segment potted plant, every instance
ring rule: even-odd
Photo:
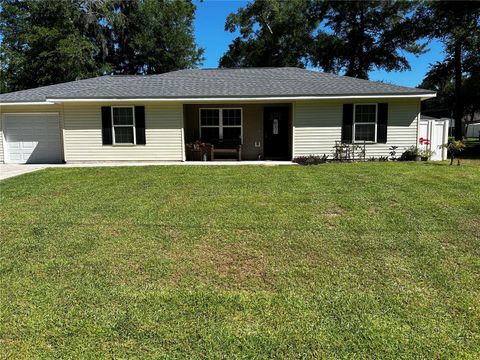
[[[200,140],[196,140],[195,142],[187,143],[186,146],[187,149],[190,154],[190,160],[198,160],[207,161],[208,157],[207,153],[208,147],[209,146]],[[201,158],[195,159],[195,154],[199,154],[197,155]]]
[[[418,152],[417,158],[418,157],[420,157],[420,160],[424,161],[428,161],[431,157],[433,153],[433,151],[429,149],[420,149]]]
[[[425,148],[419,149],[417,149],[418,153],[417,154],[416,161],[421,161],[421,160],[425,161],[429,160],[433,152],[427,147],[430,143],[430,140],[427,138],[420,137],[419,139],[419,143],[422,147],[424,144]]]

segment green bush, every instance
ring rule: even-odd
[[[300,165],[315,165],[323,163],[327,163],[328,155],[324,154],[323,156],[314,155],[304,156],[295,157],[292,161]]]

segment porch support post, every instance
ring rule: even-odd
[[[292,143],[291,156],[292,162],[295,157],[295,118],[296,120],[295,111],[295,107],[296,103],[294,102],[292,102],[291,107],[292,108],[291,113],[292,119],[291,117],[292,129],[292,138],[291,145]]]
[[[181,115],[182,119],[181,136],[182,157],[182,162],[185,162],[186,160],[185,138],[185,130],[184,132],[185,126],[185,121],[184,108],[184,104],[181,104]]]

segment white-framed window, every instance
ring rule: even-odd
[[[135,110],[134,106],[111,106],[112,128],[112,137],[114,145],[136,145],[135,115]]]
[[[205,142],[214,142],[218,140],[240,140],[240,143],[243,143],[243,113],[242,108],[199,108],[199,118],[200,138]]]
[[[378,109],[377,104],[354,104],[353,125],[353,138],[354,142],[364,142],[376,143],[377,139],[377,117]]]

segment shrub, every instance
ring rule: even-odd
[[[323,156],[314,155],[304,156],[295,157],[292,161],[300,165],[315,165],[327,162],[328,157],[329,156],[324,154]]]
[[[385,162],[389,161],[389,160],[388,156],[384,156],[376,157],[372,156],[366,159],[367,162]]]
[[[402,153],[399,160],[402,161],[414,161],[419,154],[418,150],[416,146],[410,146],[406,151]]]

